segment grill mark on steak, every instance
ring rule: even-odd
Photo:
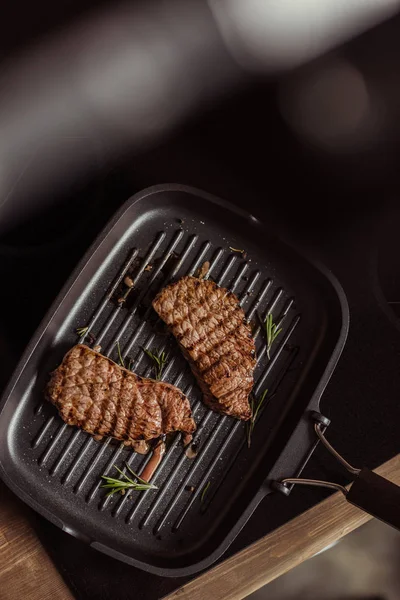
[[[140,377],[113,362],[108,358],[83,345],[77,345],[66,354],[61,364],[52,375],[46,391],[47,398],[57,407],[63,420],[69,424],[79,426],[92,435],[111,436],[132,446],[138,439],[149,440],[174,431],[181,431],[185,434],[192,434],[196,428],[191,412],[189,401],[178,388],[170,384]]]
[[[219,365],[224,364],[229,360],[230,355],[228,353],[222,356],[218,359],[215,360],[210,366],[203,370],[198,369],[198,372],[205,381],[211,376],[214,371]],[[228,378],[232,376],[230,375],[239,369],[238,364],[233,363],[226,371],[226,375]],[[239,354],[241,353],[236,353]],[[241,357],[242,359],[242,354]]]
[[[128,416],[125,422],[124,435],[130,438],[134,439],[134,435],[132,430],[134,425],[133,421],[135,416],[133,408],[134,401],[133,397],[133,393],[132,396],[129,406],[129,410],[127,410]],[[139,390],[137,388],[137,400],[138,402],[142,402],[142,397]]]
[[[126,414],[128,415],[123,422],[122,437],[132,439],[130,434],[132,425],[133,417],[133,413],[132,409],[134,401],[134,397],[133,394],[131,394],[129,403],[126,408]],[[139,392],[137,386],[136,387],[137,391],[137,395],[139,396]]]
[[[94,411],[96,411],[96,420],[93,424],[93,430],[95,434],[102,435],[100,430],[101,421],[101,415],[105,413],[106,407],[107,409],[109,403],[108,396],[105,392],[106,390],[101,390],[104,392],[102,397],[100,406],[100,410],[95,410],[98,408],[98,404],[94,401],[86,416],[86,421],[92,422],[93,415]],[[91,397],[94,398],[95,394],[95,382],[98,375],[97,372],[99,365],[95,363],[93,375],[94,379],[91,383]],[[105,383],[107,391],[109,391],[109,386],[108,381]],[[80,351],[80,358],[83,353],[81,348]],[[111,375],[108,370],[109,378]]]
[[[190,331],[187,327],[183,334],[179,333],[177,336],[180,342],[189,350],[204,341],[225,325],[226,321],[234,319],[235,313],[242,310],[238,309],[237,305],[228,304],[228,307],[218,307],[214,301],[211,305],[206,299],[204,310],[205,316],[199,319],[197,317],[198,312],[195,306],[185,317],[189,322],[192,327]],[[223,310],[222,318],[215,314],[215,310]],[[177,325],[173,324],[174,331],[178,331],[181,329],[180,324]],[[210,321],[210,313],[214,321],[208,328],[207,325]],[[203,331],[205,335],[199,336],[197,333],[198,330]]]
[[[202,377],[205,377],[211,368],[219,361],[233,354],[237,355],[245,364],[249,356],[254,357],[252,344],[244,344],[243,339],[237,338],[236,331],[231,331],[226,337],[210,347],[206,353],[202,353],[198,356],[197,361],[198,372],[200,373]],[[244,349],[235,342],[242,342],[245,347]],[[231,350],[233,346],[235,350]]]
[[[98,428],[101,429],[101,422],[103,415],[108,415],[111,419],[112,412],[114,408],[114,414],[110,422],[115,424],[117,421],[117,410],[118,400],[121,399],[124,391],[124,381],[123,372],[119,373],[120,376],[116,385],[111,386],[111,379],[113,378],[113,374],[112,365],[110,365],[110,376],[109,382],[107,388],[107,392],[105,395],[104,402],[102,405],[102,409],[99,413],[99,423]],[[115,426],[110,428],[112,430],[116,427]]]
[[[195,309],[194,313],[191,314],[194,319],[196,317],[196,313],[205,311],[206,310],[211,311],[214,305],[208,306],[206,298],[199,298],[199,306],[203,309],[200,311]],[[222,317],[221,322],[225,320],[236,311],[241,309],[240,305],[234,304],[236,305],[230,305],[227,314]],[[199,327],[203,325],[207,325],[209,321],[209,316],[208,314],[203,317],[197,320],[197,326]],[[181,319],[177,319],[174,323],[174,327],[177,328],[181,325],[185,318],[186,318],[190,315],[184,315]],[[219,323],[218,321],[214,328],[218,327]]]
[[[223,338],[216,341],[210,345],[206,345],[205,352],[201,352],[193,357],[198,364],[198,370],[201,375],[204,375],[207,370],[214,364],[232,351],[232,346],[234,346],[234,351],[241,354],[244,360],[247,360],[248,354],[252,355],[253,348],[253,344],[244,338],[237,340],[246,347],[243,351],[242,347],[236,342],[237,334],[237,330],[236,326],[234,326],[226,332],[223,332]],[[202,365],[205,360],[211,361],[214,357],[215,359],[214,363],[209,364],[203,368]],[[217,353],[218,348],[225,346],[226,346],[220,354]],[[207,342],[207,341],[211,336],[211,334],[199,343]],[[196,348],[191,349],[195,350]]]
[[[232,318],[236,309],[231,312],[227,312],[229,313],[223,317],[220,321],[217,321],[217,323],[213,328],[206,332],[203,336],[196,340],[191,344],[185,346],[189,351],[195,349],[199,345],[207,340],[211,336],[221,328],[227,322],[229,318]],[[206,324],[207,320],[207,317],[204,317],[199,323],[199,325]],[[185,335],[178,341],[183,344],[184,339]]]
[[[111,363],[106,363],[106,367],[104,367],[105,382],[102,386],[101,403],[100,409],[98,412],[96,426],[98,430],[101,429],[101,425],[102,415],[104,415],[106,410],[110,413],[113,405],[114,405],[117,398],[121,396],[122,376],[119,380],[118,385],[111,389],[111,381],[113,376],[113,371]],[[96,363],[95,372],[96,376],[101,377],[101,368],[102,362],[98,361],[92,360]],[[113,388],[113,393],[110,392]]]
[[[93,422],[93,431],[98,435],[105,435],[105,428],[102,419],[105,415],[109,417],[112,407],[115,401],[114,397],[120,392],[121,380],[120,381],[117,389],[113,388],[110,389],[110,385],[112,376],[112,372],[111,368],[107,368],[107,377],[105,383],[105,389],[103,389],[103,394],[99,403],[93,402],[93,408],[90,415],[93,415],[93,410],[96,410],[96,421]],[[96,382],[97,378],[101,378],[101,372],[100,370],[102,363],[93,359],[91,364],[95,363],[94,366],[94,374],[93,372],[94,381],[92,381],[91,392],[92,398],[96,395]],[[81,350],[81,355],[85,353],[81,347]],[[104,371],[104,365],[103,367],[103,373]],[[109,366],[107,362],[107,367]]]
[[[127,374],[124,370],[121,373],[121,380],[120,393],[116,395],[115,400],[113,404],[114,412],[112,415],[110,428],[112,431],[116,431],[116,427],[118,422],[118,417],[121,403],[123,398],[124,390],[127,384],[127,377],[126,379]]]
[[[187,276],[162,290],[153,301],[153,308],[166,323],[178,341],[185,357],[189,362],[192,370],[204,394],[204,402],[214,410],[245,420],[251,418],[251,410],[248,400],[253,384],[253,374],[256,363],[255,356],[255,346],[250,327],[237,298],[234,294],[210,281]]]

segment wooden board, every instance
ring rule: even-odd
[[[0,600],[19,600],[23,599],[36,600],[73,600],[71,593],[43,548],[28,520],[28,510],[0,481]]]
[[[339,492],[324,501],[242,551],[165,597],[164,600],[204,600],[209,598],[213,600],[240,600],[301,563],[373,518],[345,501],[344,495]],[[400,454],[377,469],[376,472],[400,486]]]

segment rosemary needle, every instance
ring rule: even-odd
[[[250,448],[252,435],[259,413],[260,409],[261,409],[265,401],[266,396],[268,392],[268,389],[265,389],[261,395],[258,401],[253,395],[251,398],[250,404],[252,412],[251,418],[247,423],[247,442],[248,448]]]
[[[167,364],[168,358],[164,351],[157,351],[157,350],[153,352],[145,348],[141,348],[145,353],[154,363],[153,367],[155,371],[155,378],[158,382],[161,379],[162,373],[165,366]]]
[[[90,327],[80,327],[76,329],[76,333],[81,337],[86,334],[89,328]]]
[[[269,313],[265,321],[264,325],[266,334],[267,342],[267,355],[270,360],[270,351],[275,340],[282,330],[282,328],[278,329],[278,325],[273,322],[273,317],[272,313]]]
[[[118,357],[120,365],[121,366],[125,368],[125,365],[124,360],[121,353],[120,344],[118,340],[116,343],[118,353]]]
[[[126,467],[135,479],[131,479],[127,474],[122,471],[114,464],[115,468],[122,477],[121,479],[118,479],[103,475],[102,476],[106,483],[101,486],[102,488],[109,489],[107,496],[111,496],[119,492],[123,495],[128,490],[139,491],[143,491],[151,489],[157,489],[157,487],[144,480],[132,470],[127,463]]]

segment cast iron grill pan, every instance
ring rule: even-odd
[[[227,548],[263,497],[271,491],[268,481],[300,473],[313,449],[313,431],[306,414],[315,409],[344,344],[347,328],[347,312],[343,293],[333,279],[274,237],[255,218],[201,192],[180,186],[157,186],[135,196],[126,203],[86,255],[39,328],[22,359],[4,397],[0,417],[0,466],[3,479],[23,500],[60,527],[110,555],[157,574],[174,576],[187,575],[211,564]],[[92,346],[101,345],[102,353],[118,362],[117,341],[126,363],[138,374],[151,377],[152,366],[142,348],[165,350],[169,357],[162,379],[180,387],[189,398],[198,428],[193,440],[199,449],[196,459],[187,459],[178,434],[171,442],[153,481],[159,489],[107,498],[101,486],[103,473],[115,476],[114,464],[123,469],[126,463],[139,473],[149,459],[110,439],[98,441],[88,434],[65,424],[43,394],[49,376],[69,348],[80,341]],[[158,290],[186,274],[195,274],[206,260],[211,264],[207,277],[236,293],[254,330],[258,358],[254,390],[257,397],[268,388],[264,409],[253,434],[251,447],[247,448],[245,423],[214,413],[203,405],[198,387],[175,341],[167,333],[150,305]],[[270,311],[283,329],[267,358],[265,338],[260,323]],[[123,305],[117,301],[124,289],[123,280],[128,273],[135,285]],[[90,331],[79,339],[75,329],[88,325]]]

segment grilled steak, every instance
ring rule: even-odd
[[[246,420],[252,416],[248,398],[254,383],[253,374],[256,362],[255,357],[255,346],[250,327],[235,295],[211,281],[188,276],[162,290],[153,302],[154,309],[166,323],[178,341],[204,394],[204,401],[212,410]]]
[[[181,431],[188,435],[197,428],[191,414],[189,401],[179,389],[170,384],[156,381],[138,376],[84,345],[76,345],[65,356],[60,366],[53,372],[47,388],[47,397],[58,409],[61,416],[66,423],[80,427],[92,435],[109,436],[125,442],[129,445],[134,445],[136,440],[148,440],[175,431]]]

